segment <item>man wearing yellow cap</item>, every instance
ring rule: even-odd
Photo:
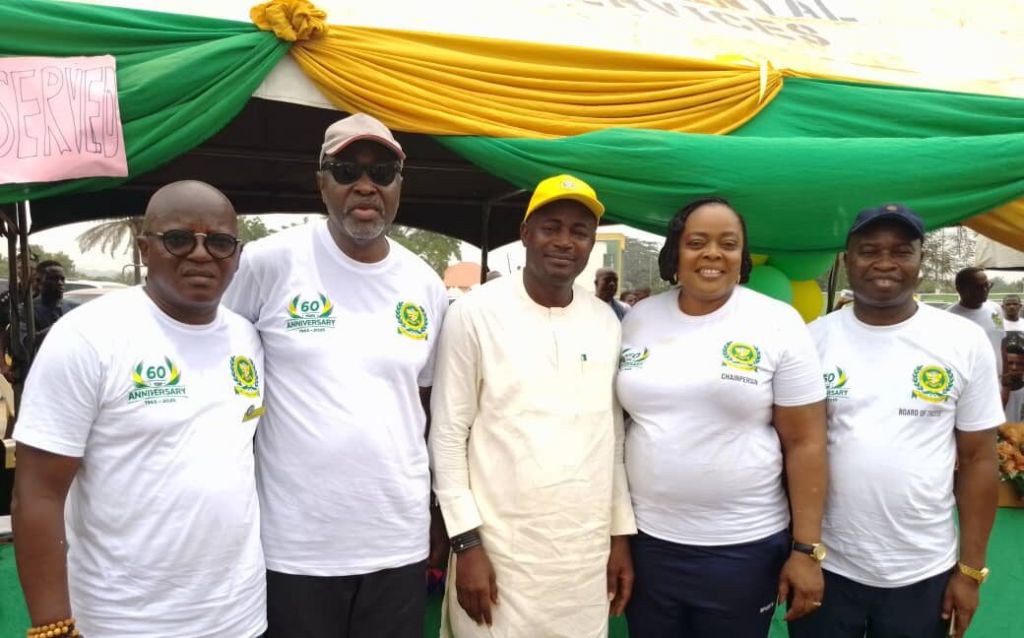
[[[542,181],[535,190],[520,229],[526,251],[526,264],[521,274],[497,280],[458,300],[450,309],[442,333],[433,393],[430,444],[436,492],[453,545],[441,636],[525,637],[530,636],[585,638],[606,635],[608,615],[622,613],[631,591],[633,574],[625,536],[636,532],[622,459],[623,431],[621,412],[612,391],[620,344],[619,322],[599,299],[572,284],[589,260],[603,206],[590,186],[573,176],[561,175]]]

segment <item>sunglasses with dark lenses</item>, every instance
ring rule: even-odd
[[[391,161],[362,164],[355,162],[328,161],[323,164],[321,169],[330,172],[336,182],[343,185],[349,185],[359,180],[364,173],[369,176],[370,180],[378,186],[389,186],[402,171],[401,162]]]
[[[210,256],[216,259],[225,259],[231,257],[236,251],[240,240],[230,234],[222,233],[197,233],[187,230],[171,230],[163,232],[146,233],[146,235],[160,238],[165,249],[172,255],[178,257],[186,257],[194,251],[200,238],[202,238],[203,244]]]

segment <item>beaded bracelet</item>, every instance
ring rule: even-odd
[[[55,638],[63,636],[70,638],[74,638],[82,636],[75,626],[75,619],[72,617],[67,619],[56,622],[29,628],[26,633],[27,638]]]

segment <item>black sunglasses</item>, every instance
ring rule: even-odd
[[[329,171],[337,183],[344,185],[349,185],[359,180],[364,173],[369,176],[370,180],[378,186],[388,186],[393,183],[397,175],[401,174],[402,166],[399,161],[388,161],[365,164],[355,162],[327,161],[321,166],[321,170]]]
[[[178,257],[186,257],[194,251],[200,238],[202,238],[203,244],[210,256],[216,259],[226,259],[235,254],[240,240],[232,235],[224,233],[197,233],[187,230],[171,230],[163,232],[144,233],[144,236],[151,236],[160,238],[165,249],[172,255]]]

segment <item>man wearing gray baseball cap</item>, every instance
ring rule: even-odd
[[[443,282],[424,261],[384,235],[398,211],[405,153],[387,126],[367,114],[354,114],[329,126],[318,154],[317,182],[328,219],[279,232],[246,248],[236,280],[225,297],[225,304],[254,323],[265,345],[267,374],[266,413],[256,436],[257,470],[262,515],[262,538],[267,561],[269,638],[320,636],[367,638],[422,635],[428,545],[430,482],[425,438],[426,404],[432,383],[435,345],[447,303]]]

